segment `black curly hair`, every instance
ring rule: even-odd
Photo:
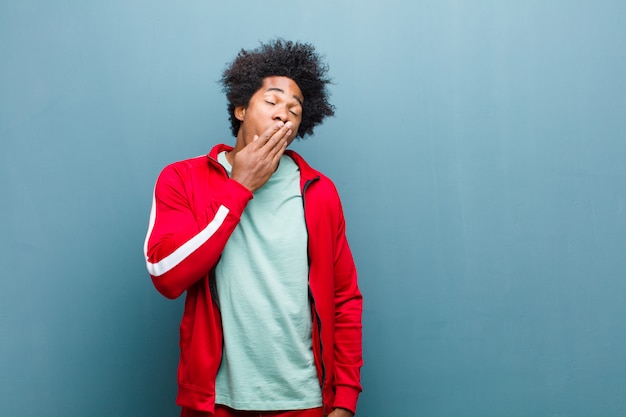
[[[228,100],[228,111],[233,135],[237,136],[241,122],[234,115],[235,106],[248,106],[251,97],[262,87],[263,79],[272,76],[285,76],[296,82],[304,97],[302,117],[297,136],[302,138],[313,133],[314,127],[322,122],[324,118],[334,115],[334,106],[328,102],[329,95],[325,86],[331,82],[327,76],[328,66],[324,63],[311,44],[288,41],[277,39],[252,50],[241,50],[233,61],[228,65],[221,78],[221,84]]]

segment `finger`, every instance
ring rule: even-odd
[[[277,133],[284,127],[284,122],[280,121],[271,126],[263,132],[260,136],[260,140],[259,146],[263,146],[264,145]]]
[[[288,144],[289,143],[285,140],[282,144],[283,145],[275,147],[275,152],[272,158],[272,163],[274,166],[278,166],[278,164],[286,149]]]
[[[265,145],[273,148],[281,145],[282,140],[287,140],[290,136],[292,132],[292,123],[287,121],[280,129],[274,133],[270,139],[265,143]]]
[[[279,153],[278,157],[280,157],[289,143],[289,138],[291,134],[291,129],[289,129],[284,131],[282,130],[276,133],[265,146],[265,149],[267,149],[267,153],[270,158],[275,158]]]

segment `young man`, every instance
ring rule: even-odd
[[[352,417],[360,390],[362,297],[357,284],[357,274],[345,234],[345,224],[339,196],[331,181],[286,147],[297,137],[312,134],[313,128],[335,112],[328,102],[326,67],[311,45],[278,40],[249,51],[242,50],[223,74],[222,81],[227,98],[232,132],[236,137],[235,147],[216,145],[208,155],[167,165],[157,180],[145,249],[147,267],[157,290],[170,299],[186,293],[185,307],[180,329],[180,354],[177,403],[182,407],[181,417],[211,416]]]

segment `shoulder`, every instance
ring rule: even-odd
[[[301,185],[303,190],[307,197],[308,202],[327,207],[330,209],[341,209],[341,204],[339,194],[333,181],[327,176],[318,170],[313,168],[305,161],[303,157],[293,151],[288,151],[287,155],[291,157],[299,168],[301,176]]]
[[[203,169],[208,169],[208,154],[170,163],[163,168],[159,176],[161,180],[173,177],[179,177],[184,178],[192,174],[193,171],[197,171]]]
[[[208,155],[201,155],[196,157],[186,159],[173,162],[167,165],[164,169],[189,169],[204,165],[206,165],[206,160],[207,162]]]
[[[298,167],[300,171],[303,181],[315,181],[334,188],[334,185],[331,179],[316,169],[310,166],[306,160],[299,154],[292,150],[287,150],[285,153],[293,160]]]
[[[156,189],[181,189],[192,190],[196,188],[204,188],[211,184],[216,185],[216,179],[223,177],[228,178],[222,171],[223,169],[219,163],[213,155],[218,147],[217,145],[209,154],[202,155],[170,163],[162,169],[157,179]]]
[[[213,161],[214,163],[217,159],[217,156],[221,151],[233,149],[227,145],[219,144],[214,146],[208,154],[206,154],[173,162],[164,167],[161,173],[161,176],[166,175],[180,175],[191,174],[192,172],[205,171],[209,171]]]
[[[333,199],[339,200],[339,194],[334,182],[328,177],[317,170],[318,174],[318,179],[312,183],[312,186],[327,197]]]

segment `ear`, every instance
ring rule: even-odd
[[[236,106],[234,110],[234,114],[237,120],[242,121],[243,121],[245,115],[246,107],[242,106]]]

